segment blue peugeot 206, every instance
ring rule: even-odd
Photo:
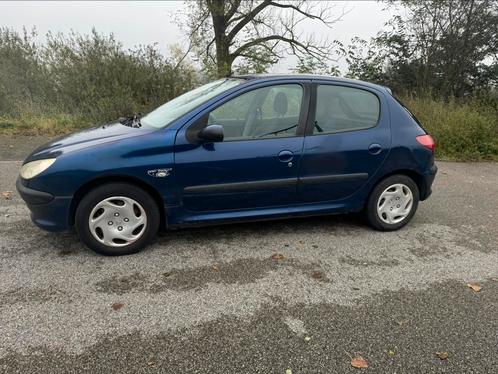
[[[160,227],[172,228],[219,223],[352,212],[363,212],[368,223],[375,229],[387,231],[399,229],[411,220],[420,201],[428,198],[437,169],[434,163],[434,142],[417,120],[385,87],[360,81],[320,76],[295,75],[277,76],[255,76],[232,77],[211,82],[175,98],[144,116],[124,117],[118,122],[81,131],[55,140],[33,151],[24,162],[16,187],[31,211],[31,218],[36,225],[51,232],[65,230],[74,226],[80,238],[88,247],[103,255],[120,255],[134,253],[145,247],[155,236]]]

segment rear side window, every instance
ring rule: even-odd
[[[421,127],[422,127],[421,123],[418,119],[412,112],[401,100],[394,96],[393,97],[403,108],[416,123]]]
[[[370,128],[376,126],[380,113],[380,102],[376,95],[368,91],[351,87],[328,85],[319,85],[317,88],[317,97],[315,123],[313,130],[313,134],[329,133],[358,130]]]

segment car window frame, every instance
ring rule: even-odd
[[[295,84],[301,86],[303,92],[297,129],[295,135],[271,137],[223,140],[221,143],[249,141],[257,141],[304,137],[306,131],[311,99],[311,80],[298,80],[286,79],[284,80],[259,82],[253,85],[244,87],[231,94],[202,111],[188,126],[185,132],[185,136],[188,142],[192,144],[199,144],[201,141],[197,137],[197,132],[206,127],[210,113],[226,103],[242,95],[261,88]]]
[[[313,81],[311,87],[311,94],[309,108],[309,113],[305,132],[305,136],[322,136],[361,131],[370,130],[378,127],[383,115],[383,102],[379,94],[367,87],[339,82],[317,81]],[[351,88],[365,91],[375,96],[379,103],[379,112],[377,120],[374,126],[355,129],[341,130],[330,132],[320,132],[314,133],[315,122],[316,118],[318,86],[337,86]]]

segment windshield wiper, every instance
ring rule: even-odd
[[[126,126],[137,128],[141,127],[142,126],[140,121],[142,116],[142,114],[141,113],[137,113],[132,116],[125,117],[121,117],[119,120],[120,123]]]
[[[298,126],[298,124],[285,128],[270,132],[266,133],[263,134],[258,136],[259,138],[262,137],[269,135],[275,135],[281,132],[289,130]]]

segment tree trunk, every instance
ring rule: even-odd
[[[213,22],[213,26],[215,35],[216,57],[217,69],[217,75],[221,78],[231,75],[232,61],[229,51],[229,41],[226,33],[227,25],[227,20],[225,14],[225,0],[216,0],[208,3]]]
[[[232,73],[232,63],[230,54],[228,44],[224,35],[222,35],[219,39],[218,36],[215,40],[216,46],[217,71],[217,73],[219,78],[230,76]]]

